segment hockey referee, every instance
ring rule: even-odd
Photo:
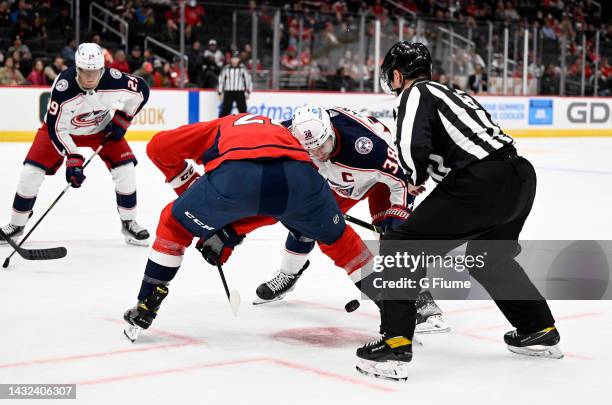
[[[381,69],[381,83],[386,92],[399,96],[396,120],[396,143],[400,162],[409,179],[409,192],[414,195],[422,193],[427,179],[432,178],[438,185],[417,207],[410,218],[396,229],[386,232],[381,247],[381,255],[389,256],[400,252],[415,256],[423,253],[444,255],[468,240],[466,256],[484,255],[484,269],[470,269],[470,274],[486,289],[515,330],[505,334],[504,339],[510,351],[534,356],[558,358],[564,357],[557,346],[560,338],[548,305],[514,258],[517,254],[519,234],[532,207],[536,190],[536,173],[529,161],[518,155],[512,138],[505,134],[481,105],[468,94],[431,81],[432,61],[429,51],[424,44],[401,41],[392,46],[385,57]],[[412,358],[412,342],[416,317],[415,302],[421,279],[426,276],[426,267],[419,266],[408,276],[416,279],[415,288],[403,288],[400,292],[381,292],[381,338],[358,349],[358,369],[367,374],[397,379],[406,378],[406,365]],[[367,285],[367,277],[361,285]]]
[[[230,64],[225,66],[220,73],[218,87],[218,94],[222,99],[222,104],[219,117],[223,117],[230,114],[235,102],[240,113],[245,113],[247,109],[246,101],[252,91],[252,82],[251,77],[244,65],[240,63],[240,54],[236,51],[231,55]]]

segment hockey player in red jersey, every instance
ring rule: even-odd
[[[391,142],[391,131],[374,117],[367,117],[344,107],[336,107],[325,110],[315,104],[296,108],[293,119],[283,122],[309,153],[319,172],[326,180],[342,212],[346,213],[360,201],[367,200],[373,224],[383,231],[398,227],[410,217],[414,197],[407,192],[407,178],[401,167],[394,147]],[[315,241],[288,233],[280,268],[270,280],[260,285],[256,291],[258,298],[253,304],[263,304],[283,299],[285,295],[294,289],[297,282],[309,265],[308,254],[315,248]],[[450,330],[443,319],[442,312],[427,290],[419,294],[417,302],[418,314],[416,332],[425,333],[446,332]]]
[[[136,306],[125,312],[124,318],[128,324],[125,333],[133,341],[140,331],[149,327],[168,291],[168,284],[175,276],[181,264],[185,248],[190,245],[194,237],[199,238],[198,248],[206,260],[213,264],[222,264],[250,230],[277,220],[294,233],[317,241],[322,251],[350,275],[371,260],[372,255],[363,242],[351,227],[345,224],[342,213],[324,179],[319,175],[308,154],[289,130],[266,117],[249,114],[239,114],[207,122],[182,126],[174,130],[160,132],[148,143],[147,154],[180,196],[162,210],[154,244],[147,263]],[[204,165],[205,174],[200,178],[187,159]]]

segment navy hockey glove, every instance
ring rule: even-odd
[[[382,231],[385,232],[392,229],[395,229],[405,222],[412,215],[412,211],[407,207],[397,205],[393,205],[388,209],[373,216],[372,220],[372,224],[381,228]]]
[[[210,264],[214,266],[221,265],[227,262],[233,251],[234,247],[241,243],[245,237],[244,235],[237,235],[233,229],[229,226],[226,226],[212,235],[211,237],[205,240],[200,239],[196,245],[196,249],[200,252],[205,260]]]
[[[116,111],[110,123],[106,127],[104,131],[106,132],[109,141],[118,141],[122,139],[125,135],[127,130],[131,123],[131,118],[125,113],[121,111]]]
[[[82,155],[78,154],[68,154],[66,162],[66,180],[71,186],[75,188],[79,188],[84,181],[86,177],[84,174],[83,167],[84,159]]]

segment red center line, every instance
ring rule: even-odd
[[[97,385],[140,378],[188,372],[195,370],[248,364],[259,363],[266,363],[278,366],[311,373],[323,378],[334,379],[346,383],[385,392],[396,392],[396,389],[382,385],[352,377],[339,374],[297,363],[273,358],[254,358],[250,359],[236,360],[223,362],[203,363],[190,366],[176,368],[172,368],[140,373],[113,376],[96,379],[77,382],[76,385]]]
[[[58,357],[31,360],[20,362],[0,364],[0,369],[56,363],[111,356],[133,353],[151,351],[172,348],[176,348],[194,345],[206,344],[206,341],[193,338],[164,331],[155,328],[151,328],[146,331],[157,335],[171,337],[180,341],[175,343],[162,344],[147,346],[132,346],[129,348],[110,351],[81,354]],[[123,324],[123,321],[110,318],[103,318],[104,320],[116,323]]]

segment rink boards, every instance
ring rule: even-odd
[[[562,97],[478,96],[478,100],[491,114],[493,119],[507,132],[516,137],[589,137],[612,136],[612,98],[576,97]],[[135,119],[128,133],[128,140],[147,140],[157,132],[190,123],[217,118],[221,100],[214,91],[197,89],[181,90],[154,89],[148,103]],[[308,102],[330,107],[340,105],[365,114],[374,116],[393,129],[393,110],[398,100],[384,94],[294,91],[257,91],[248,99],[248,112],[269,117],[280,121],[290,119],[295,109]],[[0,141],[31,141],[45,114],[50,92],[48,87],[0,87],[1,112],[0,127]]]

